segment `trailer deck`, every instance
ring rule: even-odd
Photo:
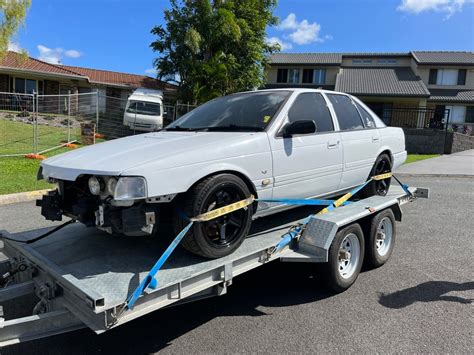
[[[173,235],[142,239],[138,242],[136,237],[113,237],[104,232],[77,224],[70,225],[46,238],[32,244],[26,244],[5,240],[2,252],[10,259],[0,264],[0,272],[14,272],[12,284],[0,290],[0,302],[14,299],[19,296],[34,293],[38,296],[39,303],[35,305],[36,315],[10,320],[0,320],[0,346],[47,336],[86,327],[100,333],[160,308],[206,297],[225,294],[234,277],[273,260],[304,262],[324,262],[327,251],[337,229],[386,208],[393,208],[398,221],[402,219],[399,206],[418,197],[428,197],[428,190],[411,188],[412,196],[397,186],[393,186],[385,197],[376,196],[355,202],[316,218],[312,225],[312,229],[319,229],[319,235],[313,234],[303,235],[299,243],[284,249],[275,254],[269,254],[268,250],[277,244],[287,229],[314,209],[308,208],[297,209],[255,221],[251,233],[237,251],[226,257],[214,260],[203,259],[178,248],[157,275],[158,285],[155,289],[147,289],[133,310],[124,310],[123,306],[129,296],[146,276],[156,260],[166,248]],[[43,229],[10,235],[4,234],[17,239],[27,240],[44,233]]]

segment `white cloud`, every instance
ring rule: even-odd
[[[298,26],[298,24],[296,20],[296,15],[293,13],[291,13],[279,24],[278,29],[284,30],[289,29],[296,29]]]
[[[285,38],[290,39],[294,44],[302,45],[311,43],[316,42],[324,42],[325,39],[332,39],[332,37],[328,35],[323,38],[320,37],[321,26],[316,22],[311,23],[307,20],[298,21],[294,13],[290,13],[277,27],[278,30],[283,31],[292,31]]]
[[[156,76],[157,74],[157,70],[154,68],[148,68],[150,69],[146,69],[145,72],[146,74]]]
[[[402,11],[415,14],[418,14],[422,12],[429,11],[441,12],[446,13],[446,19],[450,18],[454,13],[462,11],[463,6],[467,2],[473,2],[473,0],[408,0],[402,0],[401,4],[397,8],[398,11]]]
[[[272,44],[279,44],[282,51],[292,49],[293,47],[291,43],[283,41],[278,37],[271,37],[266,39],[267,43]]]
[[[74,49],[70,50],[66,50],[64,53],[65,56],[67,57],[74,58],[78,58],[82,56],[82,53],[76,50],[72,50]]]
[[[40,44],[37,48],[39,52],[39,59],[52,64],[61,64],[62,58],[64,57],[75,58],[79,58],[83,54],[76,50],[72,49],[68,50],[64,50],[64,49],[59,47],[57,48],[50,48]]]
[[[20,52],[21,50],[21,48],[18,42],[11,42],[11,40],[8,44],[8,49],[9,51]]]

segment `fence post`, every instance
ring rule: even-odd
[[[98,132],[99,126],[99,90],[97,87],[96,96],[96,132]]]
[[[67,119],[68,124],[67,133],[67,143],[70,143],[71,141],[71,125],[70,116],[71,98],[71,92],[72,91],[68,90],[68,102]]]
[[[38,110],[39,112],[38,106],[39,108],[38,99],[38,93],[35,91],[33,91],[33,98],[32,96],[33,104],[33,113],[32,111],[33,117],[33,153],[36,154],[38,153],[38,141],[39,137],[38,126]]]

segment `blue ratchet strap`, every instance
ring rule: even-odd
[[[286,234],[282,236],[282,238],[277,245],[274,246],[271,251],[272,254],[277,252],[281,250],[291,243],[291,242],[299,236],[304,226],[309,222],[310,218],[310,215],[300,222],[300,224],[290,229]]]
[[[280,203],[292,205],[307,205],[305,206],[315,205],[328,206],[334,203],[336,201],[334,200],[328,200],[308,199],[255,199],[255,201],[262,202],[276,203]],[[344,205],[352,203],[350,201],[345,201]]]
[[[399,184],[405,192],[411,196],[413,196],[412,192],[409,190],[409,186],[407,184],[403,184],[396,176],[392,175],[392,176]]]
[[[169,257],[176,247],[180,242],[192,226],[194,222],[191,221],[176,237],[159,259],[155,264],[148,274],[145,278],[135,290],[132,294],[127,301],[127,308],[131,310],[133,309],[135,303],[147,287],[154,289],[157,287],[157,282],[155,276]]]

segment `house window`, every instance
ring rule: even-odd
[[[326,69],[303,69],[303,73],[302,82],[305,83],[324,84],[326,81]]]
[[[434,85],[434,84],[439,85],[465,85],[466,77],[466,69],[430,69],[429,78],[429,84]]]
[[[377,62],[380,64],[396,64],[397,62],[397,60],[395,59],[379,59]]]
[[[305,83],[313,83],[313,76],[314,70],[312,69],[303,69],[303,73],[302,82]]]
[[[288,83],[298,84],[299,82],[299,76],[300,70],[298,69],[289,69],[288,72]]]
[[[466,106],[454,105],[450,106],[445,106],[446,110],[449,110],[449,122],[447,123],[454,124],[458,124],[463,123],[465,122],[466,112]]]
[[[326,81],[326,69],[317,69],[315,70],[314,71],[314,83],[317,84],[324,84]]]
[[[12,90],[16,93],[27,94],[33,94],[33,92],[38,92],[38,82],[39,81],[30,79],[20,78],[15,77],[13,81],[14,86],[14,90]]]
[[[288,79],[288,69],[280,68],[279,68],[277,72],[277,82],[280,83],[287,83]]]
[[[25,93],[25,79],[21,78],[15,78],[14,83],[14,92],[17,93]]]
[[[457,85],[465,85],[466,81],[466,77],[467,71],[466,69],[460,69],[458,72]]]
[[[474,106],[467,106],[466,108],[466,112],[465,123],[474,123]]]

